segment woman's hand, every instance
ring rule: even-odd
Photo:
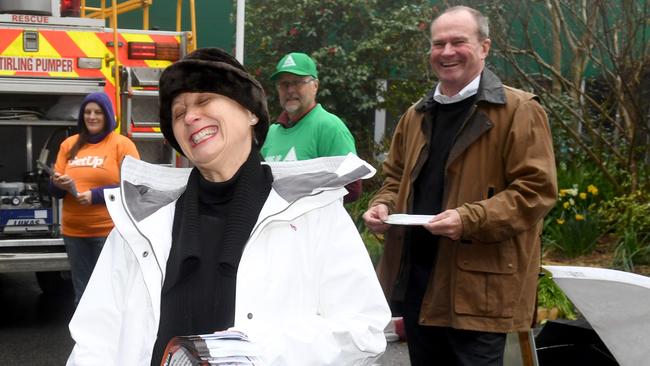
[[[71,193],[71,195],[75,188],[75,184],[73,180],[70,176],[63,174],[63,175],[59,173],[55,173],[51,178],[54,185],[61,189],[65,190]]]
[[[92,204],[92,192],[89,190],[84,192],[78,193],[77,198],[77,202],[82,205],[88,205]]]

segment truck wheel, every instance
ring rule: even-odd
[[[69,272],[53,271],[51,272],[36,272],[36,278],[39,286],[43,293],[49,295],[56,295],[61,294],[67,291],[71,288],[71,284],[69,274]]]

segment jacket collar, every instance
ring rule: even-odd
[[[287,205],[302,197],[314,195],[319,192],[335,190],[359,179],[366,179],[375,175],[375,169],[370,165],[353,154],[347,156],[327,157],[300,161],[263,163],[270,166],[274,177],[273,188],[279,199]],[[149,216],[162,207],[174,201],[182,194],[185,189],[191,169],[187,168],[173,168],[152,164],[126,156],[121,164],[121,189],[126,210],[135,222],[139,222]]]
[[[476,96],[476,103],[485,102],[495,104],[506,104],[506,99],[503,85],[500,79],[491,71],[487,67],[482,71],[479,87]],[[415,106],[415,110],[421,113],[432,109],[437,103],[434,98],[435,88],[432,88]]]

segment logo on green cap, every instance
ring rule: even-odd
[[[287,68],[289,67],[296,66],[296,64],[291,55],[290,53],[286,58],[282,66],[282,68]]]

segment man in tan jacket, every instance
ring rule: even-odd
[[[557,188],[552,140],[547,117],[536,96],[504,85],[485,65],[491,42],[487,20],[481,13],[471,8],[459,6],[448,9],[432,22],[430,63],[439,80],[438,85],[403,115],[395,131],[387,160],[383,164],[384,184],[370,203],[368,211],[363,216],[367,226],[374,232],[386,232],[384,253],[378,267],[378,273],[387,297],[404,317],[412,365],[502,365],[507,332],[529,329],[535,312],[536,286],[540,262],[540,237],[543,218],[555,203]],[[422,225],[390,225],[389,214],[436,215]]]

